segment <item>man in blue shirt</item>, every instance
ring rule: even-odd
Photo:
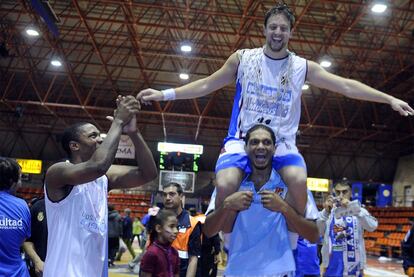
[[[0,243],[0,276],[17,277],[29,277],[29,273],[25,263],[22,258],[20,253],[20,249],[24,241],[31,236],[30,226],[31,222],[29,209],[25,201],[12,195],[21,183],[21,172],[20,167],[16,161],[12,159],[0,157]]]
[[[295,269],[295,265],[288,233],[288,225],[290,230],[295,231],[312,241],[316,241],[319,237],[317,228],[315,223],[307,220],[296,212],[284,199],[287,195],[287,188],[280,176],[272,167],[272,159],[275,149],[275,135],[269,127],[260,124],[254,126],[247,132],[245,140],[246,144],[245,149],[249,157],[252,173],[245,178],[241,184],[238,192],[232,194],[226,198],[223,205],[206,218],[204,231],[207,236],[214,234],[219,230],[224,229],[227,233],[231,232],[229,244],[229,256],[225,276],[293,276]],[[234,217],[230,220],[226,215],[225,210],[232,213]]]

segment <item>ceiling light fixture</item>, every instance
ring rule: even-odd
[[[381,13],[385,12],[386,8],[387,10],[387,5],[386,5],[383,3],[377,3],[372,6],[371,11],[375,13]]]
[[[184,43],[181,47],[181,51],[185,53],[188,53],[192,51],[192,49],[191,45],[185,44]]]
[[[320,65],[323,67],[327,68],[331,66],[333,64],[331,62],[327,60],[324,60],[320,62]]]
[[[189,74],[185,73],[180,73],[179,75],[180,79],[184,80],[188,80],[189,78]]]
[[[40,35],[38,31],[32,28],[28,28],[27,30],[26,28],[26,34],[29,36],[36,37]]]
[[[54,67],[58,67],[62,66],[62,64],[59,60],[55,59],[51,61],[51,65],[56,66]]]
[[[309,85],[308,84],[304,84],[302,87],[302,90],[306,90],[309,89]]]

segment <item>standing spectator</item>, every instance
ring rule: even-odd
[[[115,257],[119,249],[119,241],[122,234],[122,218],[119,213],[115,210],[113,205],[112,204],[108,204],[108,260],[109,266],[113,266],[113,263],[115,259]]]
[[[366,263],[366,256],[363,235],[365,230],[372,232],[377,228],[378,223],[375,217],[371,216],[367,210],[361,207],[359,201],[354,201],[350,202],[352,192],[350,183],[345,181],[334,184],[334,195],[329,195],[324,204],[324,208],[320,213],[318,223],[320,231],[323,236],[322,257],[322,267],[326,269],[324,276],[363,276],[363,270]]]
[[[15,277],[28,277],[29,273],[25,263],[22,258],[20,252],[20,248],[26,239],[31,236],[30,223],[30,212],[28,206],[25,201],[13,195],[21,184],[21,169],[17,162],[13,159],[0,157],[0,276]]]
[[[414,221],[411,228],[407,233],[404,239],[401,244],[402,252],[401,250],[403,262],[403,266],[405,273],[406,274],[410,277],[414,277]]]
[[[123,219],[123,228],[122,239],[131,255],[133,260],[135,257],[135,253],[132,247],[133,232],[132,231],[132,220],[130,216],[131,212],[131,210],[127,208],[127,209],[124,210],[125,215]],[[120,259],[121,255],[118,255],[118,259]]]
[[[141,242],[141,246],[142,252],[138,255],[131,261],[128,264],[130,270],[134,273],[139,273],[139,264],[144,254],[145,250],[149,243],[149,233],[148,235],[147,230],[150,226],[149,225],[149,221],[151,217],[152,216],[156,216],[160,209],[158,206],[154,205],[152,207],[148,209],[148,213],[145,215],[141,221],[142,225],[146,228],[144,228]]]
[[[177,226],[177,219],[174,212],[167,210],[160,210],[156,216],[152,216],[149,225],[150,243],[142,259],[140,277],[179,277],[179,259],[177,250],[171,246],[172,242],[176,239],[178,231]]]
[[[145,228],[143,224],[141,222],[139,217],[135,217],[133,224],[133,235],[132,242],[133,242],[135,237],[137,237],[138,241],[138,244],[141,248],[141,238],[140,238]]]
[[[192,277],[196,276],[198,259],[200,258],[201,252],[201,229],[198,220],[194,218],[183,208],[182,204],[183,190],[180,184],[172,182],[164,186],[163,191],[163,202],[165,209],[173,211],[176,214],[178,222],[178,234],[172,245],[178,252],[180,259],[180,277]]]
[[[31,236],[24,244],[25,250],[29,257],[29,270],[30,276],[34,277],[38,276],[42,276],[43,272],[44,262],[46,258],[47,244],[48,233],[47,226],[47,220],[46,213],[45,202],[44,198],[31,203],[33,203],[30,209],[31,217]]]

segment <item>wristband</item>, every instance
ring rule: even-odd
[[[176,94],[175,89],[171,88],[169,89],[164,90],[160,91],[163,93],[163,100],[166,101],[175,100],[176,98]]]

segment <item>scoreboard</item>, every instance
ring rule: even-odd
[[[200,154],[192,154],[177,152],[160,152],[159,169],[164,170],[178,170],[187,171],[198,172],[199,168],[199,163]]]
[[[203,152],[203,145],[187,144],[170,143],[164,142],[159,142],[157,148],[160,153],[159,166],[160,170],[188,171],[193,172],[198,172],[199,168],[199,161],[200,157]]]

